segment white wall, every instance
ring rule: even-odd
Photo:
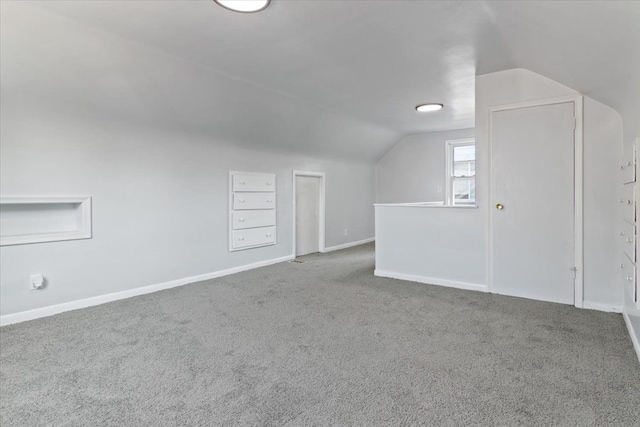
[[[478,209],[467,207],[450,207],[383,205],[377,205],[375,209],[376,235],[376,275],[416,281],[433,284],[441,284],[454,287],[486,291],[486,254],[485,231],[482,227],[477,227]]]
[[[2,315],[212,272],[254,262],[286,256],[292,254],[292,190],[291,173],[293,169],[326,172],[326,245],[332,246],[373,237],[374,165],[308,158],[303,156],[258,151],[200,137],[114,123],[109,124],[58,117],[33,116],[17,122],[3,118],[0,187],[1,195],[91,195],[93,199],[93,239],[4,247],[0,248],[1,273],[0,277],[1,305]],[[232,253],[228,252],[228,170],[277,172],[277,205],[278,245]],[[35,273],[43,273],[48,279],[47,290],[28,291],[28,276]]]
[[[457,253],[452,250],[447,252],[456,257],[460,265],[469,264],[474,274],[465,280],[477,279],[476,285],[485,286],[488,257],[487,250],[489,202],[487,161],[488,155],[488,107],[575,94],[574,90],[539,75],[523,69],[515,69],[479,76],[476,80],[476,115],[477,199],[478,209],[454,211],[449,208],[387,208],[392,209],[418,209],[423,226],[414,228],[414,233],[405,234],[405,241],[394,238],[381,239],[381,235],[392,236],[397,227],[405,227],[401,220],[389,222],[390,231],[381,234],[376,223],[376,236],[378,251],[384,245],[394,245],[384,251],[393,255],[394,259],[385,261],[385,268],[398,273],[404,273],[403,259],[410,258],[413,253],[430,253],[441,241],[433,237],[438,228],[429,225],[441,220],[446,228],[447,214],[458,219],[460,226],[448,228],[454,241],[465,235],[470,247],[479,248],[480,254]],[[584,295],[586,304],[604,309],[620,309],[623,302],[618,267],[616,245],[618,223],[615,202],[618,189],[616,177],[622,137],[622,125],[620,117],[615,111],[585,96],[584,103],[584,235],[585,252]],[[431,277],[435,274],[433,263],[442,261],[431,261],[427,256],[416,261],[411,270],[412,275]],[[456,281],[464,279],[455,270],[435,279]],[[377,195],[384,184],[378,173]],[[410,158],[411,152],[404,152],[403,156]],[[541,173],[544,173],[544,165],[540,165]]]
[[[618,258],[615,248],[617,236],[616,231],[618,227],[615,203],[617,191],[617,174],[622,134],[622,122],[619,114],[610,108],[584,95],[584,266],[584,299],[586,303],[618,309],[622,306],[622,293],[619,281]],[[488,213],[488,170],[482,165],[486,162],[488,141],[488,107],[577,94],[574,90],[533,72],[521,68],[478,76],[476,82],[476,135],[478,171],[477,199],[483,208],[485,224]]]
[[[446,141],[474,137],[474,128],[470,129],[424,133],[406,136],[390,149],[376,166],[376,199],[378,203],[445,202],[446,198],[445,164],[446,146]]]
[[[373,237],[374,163],[371,159],[358,160],[348,153],[367,143],[381,144],[370,127],[318,110],[317,123],[297,114],[302,104],[285,96],[265,96],[263,89],[221,76],[155,50],[101,33],[45,12],[3,6],[1,82],[0,193],[4,196],[88,195],[93,197],[93,239],[2,247],[0,251],[0,314],[5,315],[142,287],[291,255],[292,251],[292,169],[326,172],[326,246],[333,246]],[[228,253],[228,170],[277,173],[278,245]],[[354,160],[338,160],[305,145],[311,139],[326,139],[327,146],[344,145],[342,156]],[[29,274],[42,273],[49,281],[43,291],[29,291]],[[211,125],[205,129],[191,123],[189,113],[210,114]],[[257,106],[233,96],[253,92],[256,102],[267,99],[271,102]],[[271,143],[286,131],[288,140]]]

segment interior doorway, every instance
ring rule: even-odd
[[[325,196],[324,173],[316,172],[293,171],[293,222],[294,226],[293,251],[295,257],[324,251],[325,243],[325,217],[324,212]]]
[[[563,99],[550,102],[539,101],[522,105],[504,107],[491,111],[490,124],[491,197],[490,230],[490,284],[492,292],[519,297],[576,305],[581,301],[581,277],[576,277],[581,270],[581,183],[580,169],[581,135],[577,135],[580,99]]]

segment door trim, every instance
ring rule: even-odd
[[[540,106],[573,103],[574,107],[575,128],[574,135],[574,250],[576,273],[574,283],[574,305],[579,308],[584,308],[584,255],[583,232],[583,109],[583,97],[579,94],[497,106],[488,108],[488,156],[487,160],[489,205],[488,224],[488,258],[487,281],[489,292],[493,292],[493,213],[492,209],[494,201],[493,196],[492,155],[493,131],[493,116],[495,112],[519,109]]]
[[[314,177],[320,179],[319,192],[319,229],[318,250],[322,253],[326,251],[325,242],[325,172],[320,172],[306,171],[292,170],[292,195],[293,205],[292,213],[293,223],[292,227],[293,229],[292,254],[295,259],[296,255],[296,178],[299,176]]]

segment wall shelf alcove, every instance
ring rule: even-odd
[[[92,237],[91,211],[91,197],[86,196],[78,197],[0,197],[0,246],[16,245],[82,239],[88,239]]]

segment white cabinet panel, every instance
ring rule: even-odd
[[[233,192],[275,192],[275,186],[276,176],[272,174],[234,174],[232,178]]]
[[[275,193],[258,192],[254,193],[234,193],[233,198],[233,210],[244,210],[267,209],[275,209],[276,203],[276,197]]]
[[[634,193],[634,184],[626,184],[622,186],[622,196],[620,202],[622,209],[623,217],[629,221],[635,222],[635,216]]]
[[[268,226],[272,226],[276,225],[276,214],[275,210],[248,210],[244,211],[234,211],[232,214],[232,225],[234,230]]]
[[[243,230],[237,230],[232,232],[232,247],[236,249],[254,247],[274,243],[276,238],[276,227],[261,227],[259,228],[255,228]]]

